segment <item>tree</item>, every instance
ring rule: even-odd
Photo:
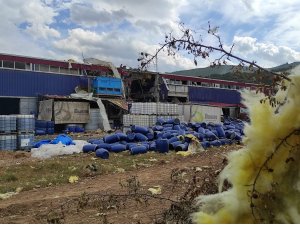
[[[147,68],[151,62],[155,61],[161,51],[167,51],[168,55],[174,57],[177,53],[181,52],[185,52],[193,57],[194,63],[197,66],[199,60],[204,59],[210,58],[212,53],[218,53],[221,55],[212,61],[211,66],[226,65],[230,61],[237,64],[237,68],[241,69],[246,66],[257,73],[262,73],[274,75],[274,85],[278,84],[282,79],[290,81],[286,73],[276,73],[268,70],[257,64],[257,62],[248,60],[238,56],[233,53],[234,47],[233,43],[228,50],[224,45],[219,34],[218,33],[219,27],[212,27],[209,21],[208,23],[208,29],[204,31],[209,35],[216,39],[217,43],[217,46],[208,45],[203,42],[201,34],[187,27],[182,23],[179,24],[180,35],[178,37],[172,33],[166,34],[164,42],[159,49],[156,50],[155,54],[149,54],[145,52],[141,52],[138,61],[140,61],[140,69],[142,70]]]

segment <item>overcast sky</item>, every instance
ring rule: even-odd
[[[85,58],[92,57],[111,62],[117,66],[121,64],[134,68],[138,67],[138,54],[142,51],[152,53],[159,47],[159,43],[163,43],[165,33],[178,32],[178,23],[182,22],[196,30],[201,30],[207,28],[207,22],[220,27],[220,34],[224,42],[228,46],[235,42],[234,54],[250,60],[255,60],[264,67],[270,67],[289,62],[300,61],[300,0],[294,0],[196,0],[63,0],[0,0],[0,13],[1,17],[0,30],[0,52],[13,54],[65,60],[72,58],[78,61],[82,61],[82,54]],[[184,55],[178,55],[175,61],[162,53],[158,59],[158,70],[162,72],[169,72],[177,70],[195,68],[193,62]],[[209,65],[208,61],[198,62],[199,68]],[[211,38],[206,35],[204,39],[209,43]]]

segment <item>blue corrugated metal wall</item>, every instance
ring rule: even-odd
[[[203,103],[208,102],[215,102],[222,103],[235,104],[239,104],[241,101],[241,97],[239,92],[235,90],[230,90],[215,88],[195,87],[189,87],[189,101],[194,102],[199,102]]]
[[[41,95],[49,94],[50,95],[68,95],[74,92],[74,88],[77,86],[87,87],[88,82],[88,78],[86,77],[67,75],[27,71],[15,70],[4,69],[0,69],[0,96],[19,96],[34,97],[40,94]]]

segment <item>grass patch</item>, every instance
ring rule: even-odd
[[[5,172],[7,173],[3,173],[5,174],[1,176],[0,179],[1,182],[11,182],[16,181],[19,179],[15,176],[16,175],[10,172]]]
[[[80,178],[91,176],[95,176],[103,174],[115,173],[123,171],[128,171],[143,167],[148,167],[158,163],[163,160],[165,161],[172,160],[172,158],[177,157],[174,151],[167,154],[162,154],[154,152],[149,152],[145,154],[131,156],[128,151],[119,153],[110,153],[110,158],[107,160],[96,158],[94,153],[88,154],[83,153],[71,155],[54,157],[49,159],[37,161],[31,161],[21,164],[8,166],[4,168],[0,166],[0,193],[4,193],[16,190],[16,188],[21,187],[25,190],[30,190],[34,188],[45,187],[55,185],[59,185],[67,183],[70,176],[77,176]]]

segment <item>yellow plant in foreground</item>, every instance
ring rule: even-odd
[[[300,223],[300,154],[299,150],[300,140],[300,76],[288,76],[292,80],[288,85],[288,89],[279,91],[274,97],[279,104],[274,107],[271,106],[270,101],[262,94],[256,94],[251,92],[243,93],[243,97],[250,112],[251,123],[245,126],[245,137],[244,139],[245,147],[239,151],[233,152],[228,156],[229,163],[225,168],[220,175],[219,192],[218,194],[199,197],[200,210],[193,215],[194,222],[199,223]],[[233,185],[229,190],[221,192],[225,179]]]

